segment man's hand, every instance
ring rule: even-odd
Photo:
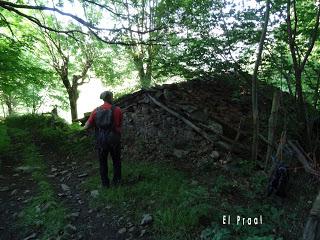
[[[88,120],[85,124],[85,125],[83,129],[85,131],[91,128],[92,126],[89,122]]]

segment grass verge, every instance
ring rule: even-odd
[[[57,202],[54,191],[44,174],[46,168],[36,148],[33,144],[29,144],[27,147],[25,147],[22,153],[25,168],[32,170],[31,174],[33,179],[37,182],[38,186],[37,193],[34,197],[32,197],[30,202],[28,202],[26,207],[21,211],[20,225],[25,229],[31,228],[32,229],[39,229],[41,233],[40,239],[48,239],[52,237],[55,237],[61,234],[65,225],[66,225],[65,218],[66,214],[66,210],[61,204]]]
[[[207,215],[210,211],[211,206],[208,201],[206,189],[200,186],[195,185],[191,185],[189,180],[185,175],[180,172],[158,164],[142,163],[136,163],[124,164],[123,169],[123,183],[120,187],[115,187],[105,190],[101,189],[98,197],[91,200],[91,205],[95,207],[102,207],[107,204],[111,204],[121,211],[129,214],[138,225],[140,223],[143,214],[151,214],[153,218],[152,232],[156,235],[156,239],[194,239],[192,236],[199,224],[199,219]],[[99,189],[101,179],[97,176],[91,178],[84,184],[83,188],[92,190]]]

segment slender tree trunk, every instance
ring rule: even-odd
[[[303,129],[303,139],[306,144],[305,148],[306,147],[309,151],[312,148],[311,143],[311,136],[310,127],[309,127],[307,118],[306,109],[304,102],[302,84],[302,72],[300,69],[296,69],[295,73],[296,83],[297,102],[298,104],[298,120],[301,125],[302,125]]]
[[[299,121],[304,122],[305,116],[306,116],[306,112],[304,104],[303,94],[302,85],[302,73],[299,68],[295,71],[296,85],[297,98],[298,104],[298,109],[299,109],[298,113],[298,117]]]
[[[279,107],[280,94],[278,90],[277,89],[274,93],[271,112],[269,119],[268,126],[268,141],[271,145],[272,146],[268,145],[265,164],[265,169],[267,169],[268,164],[272,154],[274,142],[275,142],[275,133],[277,124],[277,120]]]
[[[36,105],[35,100],[33,100],[32,107],[32,114],[35,114],[36,112]]]
[[[286,81],[287,86],[289,91],[289,94],[292,96],[294,96],[294,93],[293,93],[290,81],[290,73],[282,72],[283,75]]]
[[[148,49],[148,57],[147,61],[146,74],[146,81],[147,81],[149,86],[151,85],[152,73],[153,67],[152,69],[153,56],[152,51],[152,47],[153,46],[149,45],[147,51]]]
[[[264,45],[264,41],[266,36],[268,23],[269,19],[270,5],[270,0],[267,0],[264,24],[261,35],[257,57],[255,64],[254,71],[252,79],[252,101],[253,123],[253,131],[252,152],[252,160],[256,161],[257,160],[258,150],[258,142],[259,122],[258,101],[257,81],[258,71],[261,61],[262,57],[262,53]]]
[[[32,92],[33,90],[32,101],[32,114],[35,114],[36,113],[36,109],[37,105],[36,107],[35,93],[34,88],[33,88]]]

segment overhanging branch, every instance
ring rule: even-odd
[[[61,15],[69,17],[73,19],[82,25],[92,30],[100,31],[119,32],[123,31],[125,30],[135,32],[133,33],[145,34],[165,29],[165,27],[160,27],[143,31],[134,30],[130,28],[113,28],[111,29],[107,28],[103,28],[97,27],[91,23],[73,14],[62,11],[56,7],[38,6],[31,5],[17,4],[5,1],[0,0],[0,7],[2,7],[7,10],[12,11],[20,15],[21,16],[25,17],[42,27],[46,28],[51,31],[62,32],[60,33],[65,33],[67,32],[51,28],[42,24],[37,18],[31,16],[21,12],[22,11],[16,10],[19,9],[24,9],[44,11],[49,11],[58,13]],[[104,9],[115,14],[116,14],[108,8],[103,5],[95,3],[99,6],[104,6]],[[92,1],[88,0],[85,2],[93,3]],[[78,30],[74,30],[72,31],[76,31]],[[77,31],[80,32],[82,31]]]
[[[61,30],[55,29],[51,27],[47,26],[43,24],[42,24],[40,20],[32,16],[26,14],[14,8],[15,7],[5,6],[1,5],[1,0],[0,3],[0,7],[1,7],[7,10],[15,13],[25,18],[34,23],[40,27],[48,30],[54,32],[64,34],[71,35],[75,33],[79,33],[87,35],[83,32],[78,30]]]

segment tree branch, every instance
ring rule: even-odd
[[[0,6],[9,11],[14,12],[19,15],[29,20],[34,23],[40,27],[48,30],[54,32],[59,33],[66,34],[70,36],[75,33],[80,33],[85,35],[87,34],[83,32],[78,30],[60,30],[52,28],[48,26],[42,24],[39,19],[38,19],[34,17],[21,12],[22,11],[19,11],[13,7],[4,5],[3,6],[0,0]]]
[[[126,16],[120,13],[118,13],[114,10],[106,6],[107,5],[100,4],[96,2],[89,0],[83,0],[83,2],[89,3],[97,6],[101,8],[106,10],[114,15],[119,17],[123,19],[126,19]]]
[[[100,28],[95,26],[91,23],[75,15],[62,11],[55,7],[39,6],[27,5],[17,4],[5,1],[0,0],[0,6],[10,11],[13,11],[20,15],[25,17],[34,22],[37,22],[37,24],[41,24],[41,22],[36,18],[25,14],[17,10],[18,9],[26,9],[44,11],[50,11],[59,13],[61,15],[69,17],[73,19],[82,25],[92,30],[103,31],[116,32],[120,32],[124,30],[127,30],[135,32],[141,34],[146,34],[150,32],[157,31],[163,29],[163,27],[155,29],[151,29],[146,31],[138,31],[127,28],[128,29],[118,28],[109,29],[107,28]],[[43,27],[50,28],[47,26],[41,25]],[[76,32],[80,32],[82,31],[78,31]],[[94,2],[89,1],[92,3]],[[51,31],[53,30],[52,28]]]
[[[13,37],[16,35],[14,34],[12,29],[10,25],[10,24],[2,13],[0,13],[0,18],[2,19],[9,29]]]
[[[88,58],[87,58],[82,70],[81,74],[79,75],[73,75],[73,84],[77,84],[79,86],[84,84],[85,82],[85,78],[87,74],[87,73],[91,67],[93,63],[93,60]],[[80,78],[81,80],[79,83]]]
[[[97,30],[107,30],[109,29],[105,29],[96,27],[90,23],[75,15],[68,13],[62,11],[54,7],[41,6],[25,5],[21,4],[17,4],[5,1],[0,0],[0,6],[4,8],[9,10],[10,8],[13,12],[15,9],[15,12],[17,11],[16,9],[26,9],[44,11],[49,11],[56,12],[64,16],[70,17],[71,18],[83,25],[89,28]],[[25,15],[24,13],[25,17],[28,16],[29,18],[32,16]],[[31,18],[35,19],[39,21],[39,20],[33,17]]]

